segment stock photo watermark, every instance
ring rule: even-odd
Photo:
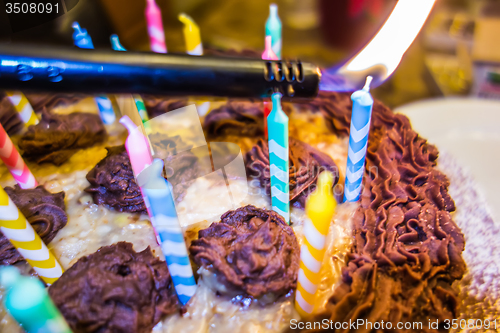
[[[481,319],[447,319],[443,320],[435,319],[430,319],[426,322],[408,322],[372,321],[361,318],[342,322],[325,319],[318,321],[311,321],[305,322],[294,319],[290,320],[290,329],[295,330],[311,329],[348,330],[352,331],[361,330],[403,330],[401,329],[416,331],[428,330],[451,329],[480,329],[490,329],[497,330],[497,320]]]

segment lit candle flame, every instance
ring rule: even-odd
[[[395,70],[398,66],[403,56],[420,31],[431,11],[436,0],[399,0],[390,16],[371,42],[353,58],[340,68],[334,68],[323,71],[323,75],[320,85],[320,90],[341,91],[351,91],[358,90],[362,88],[368,75],[373,76],[372,88],[376,87],[386,80]]]

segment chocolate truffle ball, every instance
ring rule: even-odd
[[[67,224],[68,219],[65,211],[64,192],[54,193],[50,193],[41,185],[33,189],[21,189],[17,184],[13,187],[6,187],[5,190],[8,195],[45,243],[49,244],[60,230]],[[0,265],[11,265],[24,259],[7,238],[0,231]]]
[[[220,222],[211,224],[208,228],[199,231],[199,239],[193,241],[190,250],[195,262],[209,272],[215,275],[218,284],[222,286],[216,291],[232,296],[240,295],[257,299],[264,297],[274,299],[286,294],[296,287],[300,256],[299,245],[293,230],[280,215],[273,211],[258,208],[249,205],[233,211],[229,211],[222,215]]]
[[[152,328],[160,321],[163,316],[176,312],[178,308],[178,301],[166,263],[155,257],[149,248],[139,253],[135,252],[131,243],[122,242],[101,248],[96,252],[88,256],[81,258],[60,277],[49,289],[50,296],[67,321],[74,333],[112,333],[119,332],[142,333],[151,333]]]

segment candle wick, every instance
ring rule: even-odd
[[[373,77],[372,76],[368,76],[366,80],[365,86],[363,88],[364,91],[369,92],[371,83],[373,79]]]

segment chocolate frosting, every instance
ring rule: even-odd
[[[326,170],[332,172],[334,176],[333,186],[337,183],[339,178],[337,166],[330,156],[317,150],[309,145],[294,138],[289,138],[289,177],[290,203],[297,207],[304,208],[307,197],[311,192],[315,190],[318,176],[321,172]],[[261,139],[246,155],[245,160],[248,178],[258,179],[261,186],[265,188],[267,195],[270,195],[270,169],[268,141]]]
[[[296,287],[300,256],[299,246],[292,228],[288,226],[282,217],[273,211],[258,208],[250,205],[226,212],[218,223],[213,223],[206,229],[199,231],[199,239],[193,241],[190,250],[195,262],[206,269],[216,274],[218,281],[226,286],[231,291],[257,298],[271,293],[277,297],[287,294],[290,290]]]
[[[20,117],[15,108],[6,95],[0,92],[0,123],[8,134],[9,135],[13,135],[19,132],[24,126],[22,121]]]
[[[140,213],[146,213],[146,209],[140,189],[136,182],[129,157],[124,145],[108,148],[108,152],[106,157],[102,160],[85,176],[91,185],[84,190],[92,195],[94,203],[101,205],[107,205],[121,212]],[[174,190],[174,197],[176,201],[180,201],[185,194],[185,190],[192,184],[197,177],[199,170],[196,163],[198,159],[192,152],[187,151],[178,153],[176,149],[181,139],[178,137],[170,138],[166,140],[160,141],[161,134],[152,134],[151,139],[155,151],[165,162],[166,176],[172,185]]]
[[[264,135],[264,105],[262,100],[244,100],[232,99],[220,107],[211,111],[205,118],[204,123],[204,128],[207,136],[213,138],[228,135],[251,137],[258,137]],[[283,111],[289,115],[291,108],[290,103],[282,103]]]
[[[140,189],[135,180],[130,160],[124,145],[114,147],[106,148],[108,151],[107,156],[102,160],[85,176],[91,185],[84,190],[92,195],[94,203],[100,205],[107,205],[121,212],[140,213],[146,213],[146,209]]]
[[[84,94],[76,93],[25,93],[25,95],[35,111],[40,113],[45,108],[49,110],[59,106],[67,106],[76,103],[82,99],[89,96]]]
[[[188,105],[188,98],[184,97],[168,97],[164,96],[144,95],[143,98],[148,114],[151,119],[158,116],[170,111],[178,109],[184,107]]]
[[[93,332],[106,333],[124,332],[137,333],[150,333],[163,316],[173,313],[178,310],[178,301],[166,263],[153,256],[149,247],[140,253],[134,252],[132,243],[120,242],[110,246],[103,247],[93,254],[81,258],[60,277],[49,289],[50,296],[70,326],[74,333],[89,333]]]
[[[54,193],[50,193],[41,185],[33,189],[21,189],[17,184],[13,187],[6,187],[5,190],[8,195],[45,243],[49,244],[60,230],[67,224],[68,219],[65,210],[65,205],[64,200],[65,196],[65,192]],[[11,265],[24,259],[7,238],[0,231],[0,265]]]
[[[449,214],[455,210],[455,205],[448,193],[449,182],[446,177],[435,168],[438,151],[412,130],[409,120],[403,115],[395,114],[377,100],[374,105],[367,155],[366,172],[360,206],[354,216],[354,244],[347,267],[343,269],[342,283],[336,290],[327,307],[328,312],[322,315],[336,321],[344,322],[350,320],[363,319],[371,321],[422,322],[424,331],[433,331],[428,327],[428,320],[443,320],[457,318],[457,292],[452,287],[452,283],[463,276],[466,266],[461,254],[464,249],[464,236]],[[351,107],[334,101],[347,101],[348,94],[330,93],[331,100],[318,101],[320,111],[324,113],[331,128],[337,133],[348,134]]]
[[[197,177],[201,176],[202,172],[201,168],[198,162],[198,158],[193,151],[178,151],[178,147],[183,146],[181,137],[177,136],[170,138],[164,139],[160,133],[156,133],[150,136],[154,151],[155,151],[155,156],[164,160],[165,177],[168,179],[172,186],[174,191],[174,199],[178,201],[182,200],[186,193],[187,188],[195,181]]]
[[[39,163],[51,163],[55,165],[61,165],[80,149],[89,147],[102,142],[106,139],[107,135],[104,125],[98,115],[87,113],[77,112],[66,115],[61,115],[49,113],[45,110],[42,114],[42,118],[39,124],[30,126],[27,132],[23,135],[19,141],[19,147],[24,151],[23,156],[27,159]]]
[[[251,137],[264,135],[264,126],[263,105],[262,101],[238,101],[230,100],[225,105],[213,110],[205,117],[204,124],[204,128],[208,137],[215,137],[223,135],[252,136]]]
[[[352,108],[352,101],[350,95],[342,93],[320,91],[317,97],[313,99],[305,101],[306,100],[300,100],[295,104],[299,109],[303,109],[314,112],[321,112],[325,117],[328,126],[333,132],[340,136],[348,136],[350,129],[350,119]],[[382,105],[378,100],[375,100],[375,109]]]

